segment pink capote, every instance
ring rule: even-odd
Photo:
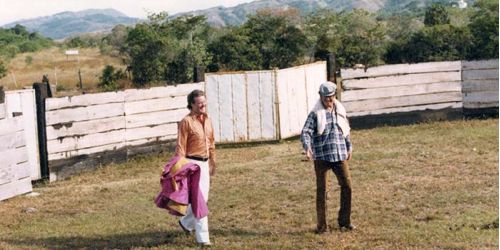
[[[170,170],[177,162],[182,157],[178,156],[174,156],[165,166],[161,177],[160,182],[162,189],[155,200],[157,206],[168,210],[171,215],[182,216],[184,215],[175,210],[171,209],[168,205],[169,201],[171,200],[177,203],[186,205],[191,204],[191,208],[194,215],[197,219],[207,216],[209,211],[207,205],[199,187],[200,173],[200,168],[197,164],[189,162],[189,163],[182,165],[181,169],[172,175],[171,175]],[[172,185],[172,180],[175,181],[176,185]]]

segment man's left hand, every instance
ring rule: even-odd
[[[352,150],[348,152],[347,158],[348,162],[352,157]]]

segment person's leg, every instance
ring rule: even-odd
[[[191,205],[189,205],[187,211],[186,215],[181,218],[180,222],[184,228],[190,231],[195,231],[195,235],[197,243],[203,243],[210,242],[209,238],[208,223],[208,216],[198,219],[194,215],[192,211]],[[209,168],[207,162],[203,162],[191,160],[194,163],[198,164],[200,167],[200,176],[199,185],[200,189],[205,201],[208,201],[210,182]]]
[[[323,161],[319,160],[315,160],[314,163],[315,167],[316,179],[317,190],[316,195],[316,200],[317,222],[317,232],[320,233],[327,231],[326,214],[326,208],[327,210],[326,202],[327,196],[326,189],[327,175],[326,175],[329,168],[328,166],[328,162]]]
[[[200,167],[200,177],[199,186],[204,199],[208,202],[209,193],[210,185],[210,180],[209,167],[208,162],[196,162]],[[196,222],[194,227],[195,231],[196,241],[199,243],[210,243],[209,235],[208,220],[208,216],[207,216],[195,221]]]
[[[337,177],[338,183],[341,189],[340,200],[340,207],[338,217],[338,222],[340,227],[347,227],[351,224],[350,220],[351,208],[351,180],[350,171],[346,160],[341,162],[335,162],[334,164],[333,171]]]

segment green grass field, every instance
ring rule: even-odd
[[[498,119],[430,123],[352,131],[355,155],[350,163],[353,182],[353,204],[352,221],[359,227],[356,231],[344,233],[339,231],[335,224],[338,209],[339,189],[330,172],[328,221],[333,227],[332,231],[322,235],[315,234],[315,178],[311,162],[304,161],[298,139],[275,144],[263,144],[250,147],[218,149],[218,171],[213,178],[209,204],[210,212],[209,220],[211,237],[215,249],[499,249],[498,212],[499,183],[498,156],[499,149]],[[0,202],[0,249],[183,249],[196,248],[194,237],[184,235],[177,224],[177,218],[154,206],[153,199],[159,191],[159,175],[170,154],[135,159],[123,164],[114,164],[58,182],[38,185],[34,190],[42,195],[35,197],[22,196]],[[33,207],[37,211],[29,213],[25,209]]]

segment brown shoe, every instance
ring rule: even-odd
[[[318,227],[317,229],[316,227],[315,233],[318,234],[322,234],[328,231],[327,228],[328,227]]]

